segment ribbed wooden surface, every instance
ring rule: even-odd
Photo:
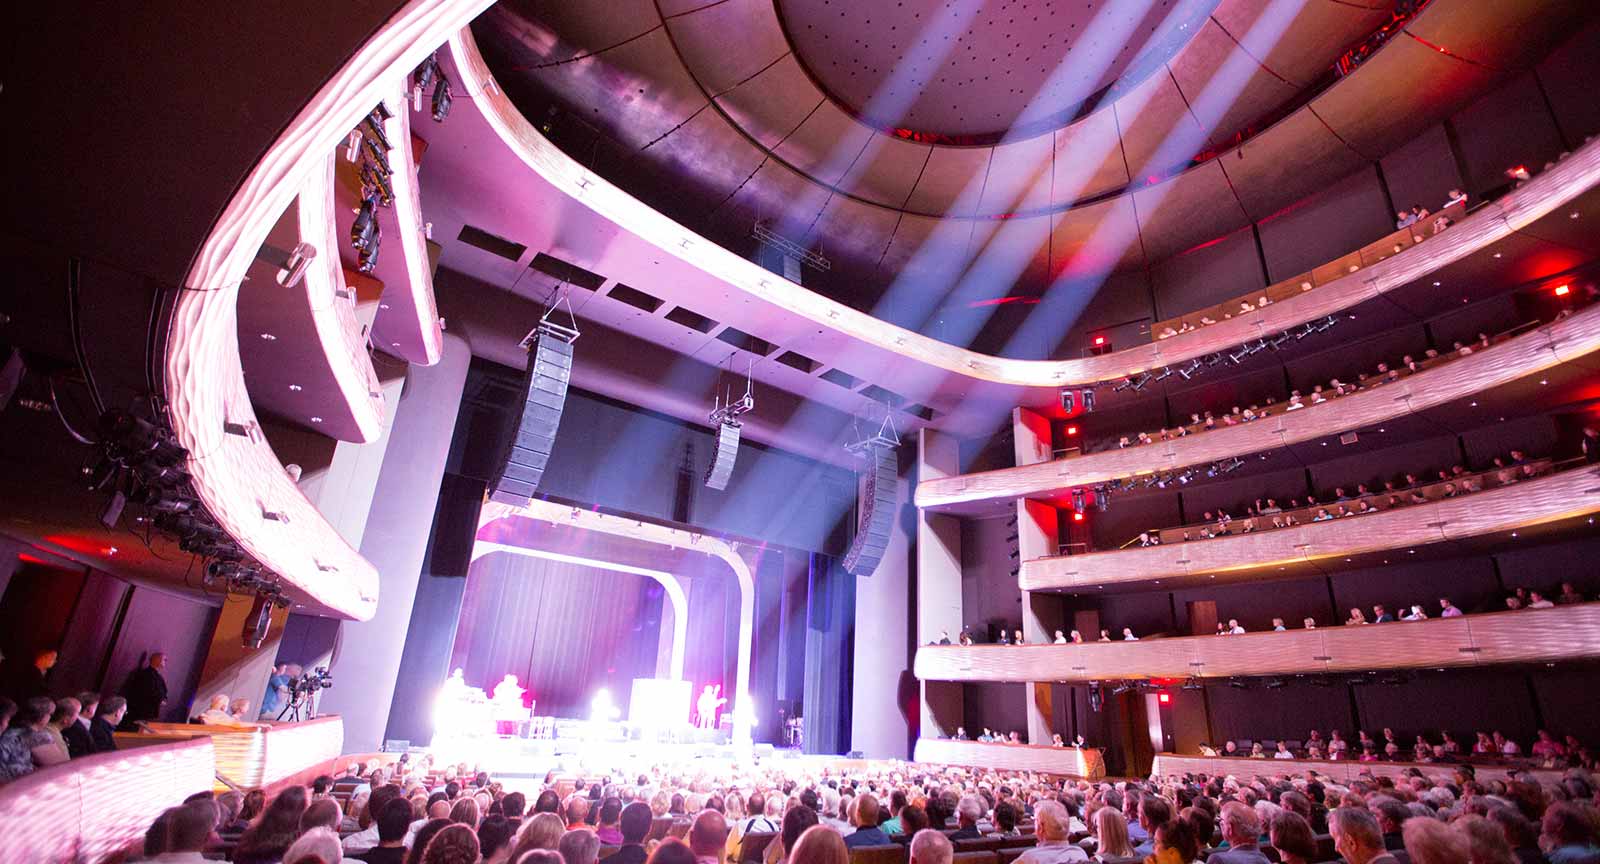
[[[1023,561],[1018,581],[1023,590],[1076,589],[1110,585],[1129,585],[1179,576],[1215,575],[1218,580],[1243,578],[1287,564],[1414,546],[1519,529],[1600,511],[1600,469],[1587,465],[1543,477],[1459,497],[1368,514],[1265,531],[1201,540]]]
[[[921,680],[1019,682],[1251,676],[1351,672],[1385,669],[1439,668],[1600,657],[1600,604],[1588,604],[1364,626],[1335,626],[1227,636],[1204,636],[1056,645],[921,646],[916,655],[914,673]]]
[[[356,316],[355,303],[341,296],[346,287],[339,251],[341,247],[335,208],[335,157],[324,158],[322,170],[311,172],[308,183],[296,201],[300,239],[316,248],[316,257],[311,260],[300,285],[309,308],[318,339],[340,393],[360,432],[358,443],[373,442],[381,434],[385,410],[382,388],[367,347],[362,325]]]
[[[1205,757],[1162,753],[1155,756],[1152,774],[1163,777],[1186,774],[1231,775],[1246,780],[1257,777],[1302,776],[1309,770],[1342,784],[1348,783],[1364,774],[1380,777],[1399,777],[1414,770],[1433,780],[1452,780],[1455,766],[1445,763],[1378,762],[1307,760],[1252,759],[1241,757]],[[1483,763],[1475,766],[1477,779],[1484,782],[1507,779],[1509,767]],[[1565,771],[1518,768],[1519,773],[1531,773],[1539,784],[1560,782]]]
[[[344,741],[342,717],[328,716],[305,722],[273,725],[261,737],[263,741],[260,778],[256,785],[268,785],[340,755]]]
[[[1097,779],[1105,775],[1103,753],[1096,749],[979,742],[934,738],[918,738],[914,750],[914,761],[1008,770],[1041,772],[1078,778]]]
[[[126,846],[141,840],[152,822],[164,809],[181,804],[188,795],[213,788],[213,749],[209,738],[200,738],[96,754],[36,772],[0,786],[0,824],[4,830],[0,861],[90,864],[115,858]]]
[[[965,504],[1063,493],[1073,487],[1207,463],[1325,437],[1442,405],[1582,357],[1600,349],[1600,305],[1594,305],[1574,315],[1455,360],[1396,381],[1293,412],[1281,412],[1261,420],[1143,446],[1112,450],[1037,464],[919,482],[915,498],[918,508],[955,511]]]
[[[261,158],[240,186],[195,257],[171,320],[165,369],[169,416],[177,438],[193,455],[188,466],[196,493],[216,520],[246,551],[282,577],[291,596],[323,611],[361,620],[371,617],[377,600],[377,573],[296,488],[263,438],[225,435],[223,423],[253,423],[256,418],[243,382],[238,353],[236,303],[239,283],[274,223],[344,136],[442,42],[488,6],[491,0],[412,0],[380,29],[312,99]],[[289,523],[264,519],[264,508],[289,516]]]
[[[450,41],[463,89],[509,148],[545,181],[628,231],[751,297],[858,341],[865,351],[861,363],[901,356],[953,374],[1001,384],[1049,389],[1104,381],[1213,353],[1335,313],[1409,282],[1507,236],[1557,208],[1600,181],[1600,142],[1590,143],[1503,198],[1482,207],[1452,228],[1396,255],[1255,312],[1171,338],[1097,356],[1051,361],[1018,360],[976,353],[888,323],[789,282],[675,222],[589,170],[554,146],[515,108],[482,61],[473,34],[465,29]]]

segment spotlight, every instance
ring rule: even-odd
[[[1111,690],[1112,695],[1120,695],[1124,693],[1130,692],[1137,688],[1132,683],[1125,681],[1120,681],[1113,686]]]
[[[362,200],[351,227],[350,242],[357,251],[362,251],[375,244],[377,235],[380,230],[376,216],[378,201],[376,194],[369,192]]]
[[[371,274],[375,268],[381,240],[381,234],[374,221],[374,228],[369,245],[360,251],[358,258],[358,272],[365,274]]]
[[[1203,690],[1204,686],[1198,677],[1192,676],[1182,685],[1181,689],[1187,691],[1196,691]]]
[[[372,139],[362,135],[362,149],[377,169],[387,176],[393,173],[386,152]]]
[[[1086,491],[1082,488],[1073,488],[1070,493],[1072,510],[1080,512],[1086,509]]]
[[[1249,685],[1245,681],[1235,678],[1227,682],[1229,687],[1237,689],[1248,689]]]
[[[1129,389],[1133,386],[1133,378],[1126,378],[1112,388],[1113,392],[1120,392]]]
[[[453,100],[450,81],[441,71],[438,76],[438,82],[433,91],[432,104],[432,117],[435,122],[443,122],[448,116]]]
[[[1235,365],[1241,364],[1243,360],[1253,353],[1247,345],[1235,351],[1227,354],[1227,359]]]
[[[1202,369],[1202,362],[1198,359],[1194,359],[1191,363],[1184,367],[1178,369],[1178,373],[1186,380],[1189,380]]]
[[[1324,332],[1336,325],[1338,319],[1334,315],[1330,315],[1315,324],[1317,332]]]
[[[1171,366],[1167,367],[1163,367],[1154,377],[1153,380],[1159,382],[1171,377],[1174,373],[1175,370]]]
[[[1110,490],[1103,486],[1095,488],[1094,501],[1096,510],[1101,513],[1109,512]]]
[[[1132,380],[1132,386],[1135,391],[1141,391],[1152,379],[1151,372],[1142,373]]]
[[[1302,340],[1307,337],[1318,331],[1315,323],[1307,323],[1296,333],[1294,337],[1297,341]]]
[[[1287,330],[1265,342],[1271,351],[1277,351],[1281,349],[1284,344],[1291,340],[1292,336]]]
[[[364,161],[360,172],[360,176],[364,190],[369,195],[376,193],[381,204],[386,207],[391,206],[393,201],[393,189],[390,180],[390,175],[375,168],[374,164],[369,161]]]
[[[1275,677],[1266,679],[1263,683],[1267,689],[1280,689],[1286,686],[1284,679]]]
[[[439,68],[437,56],[437,50],[422,63],[414,73],[414,92],[419,98],[421,93],[426,92],[433,84],[435,78],[439,73]]]
[[[381,103],[360,123],[360,129],[364,136],[371,138],[385,151],[393,150],[393,148],[383,128],[383,121],[389,118],[383,116],[386,112]]]
[[[1204,363],[1208,366],[1216,366],[1222,363],[1224,358],[1223,354],[1220,351],[1206,356],[1204,359]]]

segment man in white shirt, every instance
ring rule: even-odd
[[[1036,846],[1024,852],[1017,860],[1018,864],[1060,864],[1067,862],[1088,861],[1089,857],[1085,851],[1069,842],[1070,818],[1064,806],[1057,801],[1047,800],[1037,804],[1034,809],[1036,832],[1039,839]]]

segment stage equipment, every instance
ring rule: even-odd
[[[243,628],[241,642],[243,647],[250,650],[259,649],[264,642],[269,632],[273,605],[267,595],[257,594],[253,600]]]
[[[1095,409],[1095,403],[1096,399],[1094,390],[1091,388],[1081,391],[1081,400],[1084,413],[1092,413]]]
[[[333,679],[326,666],[317,668],[289,681],[290,699],[278,716],[278,721],[297,722],[316,718],[316,694],[321,690],[333,686]]]
[[[1192,377],[1200,372],[1202,368],[1202,362],[1198,358],[1190,362],[1187,366],[1179,368],[1178,372],[1186,381],[1192,379]]]
[[[1096,510],[1101,513],[1109,512],[1110,490],[1107,486],[1101,485],[1094,488],[1094,502]]]
[[[642,727],[662,729],[680,729],[689,725],[692,690],[692,685],[688,680],[673,679],[635,678],[632,683],[629,703],[628,722]]]
[[[1071,490],[1070,496],[1072,509],[1077,512],[1082,512],[1087,508],[1086,491],[1082,488],[1075,488]]]
[[[1353,431],[1339,435],[1339,440],[1342,445],[1351,445],[1357,443],[1358,439],[1358,433]]]
[[[1075,412],[1077,403],[1076,395],[1076,391],[1070,390],[1062,390],[1060,393],[1060,402],[1062,410],[1069,415]]]
[[[435,86],[432,99],[432,117],[434,121],[442,123],[448,116],[453,100],[451,83],[441,70],[438,74],[438,80]]]
[[[573,363],[573,344],[580,334],[567,296],[564,291],[544,314],[536,327],[523,341],[522,346],[530,352],[523,384],[526,400],[509,437],[495,477],[489,485],[489,498],[494,501],[514,505],[525,504],[535,493],[550,456],[562,415]],[[571,324],[566,327],[553,320],[554,312],[564,305]]]
[[[737,418],[754,409],[753,388],[753,363],[747,371],[746,389],[742,397],[735,399],[729,394],[719,394],[709,418],[715,430],[714,449],[711,463],[708,467],[704,480],[705,486],[720,491],[725,490],[730,479],[737,457],[742,425]]]
[[[856,576],[868,576],[874,571],[887,547],[892,526],[898,489],[898,448],[901,442],[895,429],[889,407],[885,404],[883,420],[874,432],[845,447],[849,452],[868,463],[869,470],[859,496],[860,519],[850,547],[843,561],[844,570]]]

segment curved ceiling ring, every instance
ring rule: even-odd
[[[678,223],[576,161],[548,139],[515,106],[489,70],[470,29],[463,29],[450,39],[453,64],[464,91],[508,148],[547,183],[633,234],[748,295],[883,352],[909,358],[952,375],[1009,386],[1047,390],[1094,384],[1200,357],[1336,313],[1401,286],[1511,235],[1600,183],[1600,139],[1590,143],[1504,197],[1482,207],[1444,233],[1379,262],[1257,311],[1166,339],[1102,355],[1062,360],[1022,360],[975,352],[902,328],[790,282]]]
[[[1050,216],[1102,203],[1128,194],[1142,184],[1132,178],[1119,187],[1098,190],[1066,202],[994,212],[979,212],[976,207],[972,213],[936,212],[908,208],[911,193],[899,207],[845,188],[841,182],[829,182],[775,152],[777,145],[769,148],[752,132],[733,118],[719,100],[782,60],[782,56],[767,64],[757,73],[715,94],[707,86],[700,71],[684,53],[670,23],[674,19],[687,17],[719,5],[714,3],[669,16],[661,11],[660,0],[652,0],[651,7],[656,15],[656,24],[644,32],[662,31],[674,57],[705,103],[699,110],[709,107],[734,131],[767,160],[773,162],[830,195],[835,195],[869,207],[933,219],[987,221]],[[915,144],[926,144],[929,152],[942,147],[993,150],[1025,138],[1057,133],[1092,114],[1115,105],[1114,99],[1096,106],[1095,110],[1078,114],[1070,123],[1041,130],[1035,135],[982,144],[958,145],[924,141],[895,135],[861,118],[818,81],[794,45],[773,0],[771,7],[761,3],[762,8],[770,9],[777,27],[783,32],[788,51],[822,100],[837,107],[856,124],[874,135]],[[1184,174],[1198,169],[1221,156],[1228,148],[1218,148],[1211,158],[1192,163],[1161,178],[1162,183],[1172,183]],[[1277,79],[1284,80],[1282,76],[1246,50],[1246,53],[1257,66]],[[1353,74],[1338,79],[1318,94],[1360,77],[1362,71],[1359,67]],[[1256,137],[1266,134],[1294,112],[1290,112],[1257,133]],[[1246,49],[1218,22],[1217,27],[1242,51]],[[661,138],[687,124],[686,120],[670,129]],[[1169,61],[1159,67],[1172,75]],[[586,54],[582,59],[595,58],[601,51]],[[1446,54],[1461,62],[1470,63],[1474,61]],[[1048,165],[1034,165],[1031,169],[1036,172]],[[1215,22],[1214,17],[1208,16],[1204,20]],[[841,180],[851,172],[841,172]]]

